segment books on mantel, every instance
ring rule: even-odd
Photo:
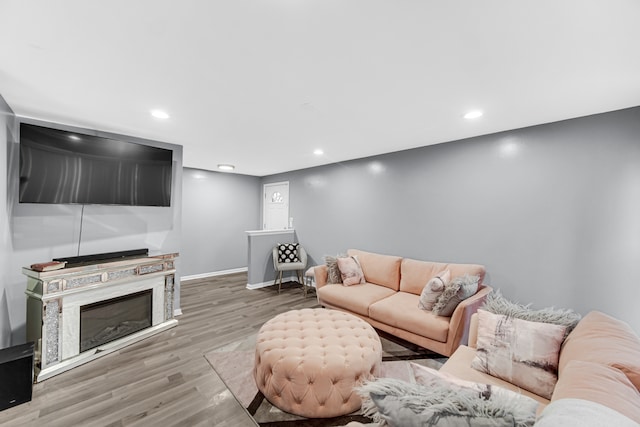
[[[66,263],[67,262],[61,261],[51,261],[49,262],[33,264],[30,266],[31,270],[42,272],[51,271],[61,269],[65,267]]]

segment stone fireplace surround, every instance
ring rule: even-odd
[[[38,272],[23,267],[23,272],[27,277],[27,341],[35,341],[35,380],[38,382],[117,350],[123,347],[175,326],[178,322],[173,317],[173,295],[175,272],[174,261],[178,254],[164,255],[106,262],[45,272]],[[150,327],[89,350],[80,353],[80,310],[82,306],[139,292],[152,289],[152,321]]]

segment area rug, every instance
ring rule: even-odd
[[[259,425],[267,427],[284,427],[295,426],[310,427],[343,426],[352,421],[358,421],[366,425],[373,422],[358,411],[341,417],[323,419],[311,419],[302,417],[285,412],[272,405],[258,390],[252,375],[256,334],[244,339],[213,350],[205,354],[206,359],[241,405],[246,408],[249,413]],[[382,363],[380,377],[394,378],[411,381],[413,377],[409,362],[413,362],[436,369],[440,368],[447,358],[396,338],[379,331],[382,345]]]

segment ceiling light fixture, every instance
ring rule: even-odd
[[[314,155],[319,156],[323,155],[324,153],[322,149],[315,149],[313,152]]]
[[[170,117],[169,114],[164,111],[160,110],[152,110],[151,113],[152,116],[159,119],[167,119]]]
[[[465,119],[473,119],[481,117],[483,114],[483,112],[479,110],[476,110],[466,113],[464,116]]]
[[[75,135],[71,134],[73,135],[69,135],[68,138],[74,141],[79,141],[82,139],[79,136]]]
[[[218,164],[218,169],[224,171],[233,171],[235,168],[235,166],[230,164]]]

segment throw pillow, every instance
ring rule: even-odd
[[[324,258],[327,269],[328,276],[327,279],[327,283],[332,284],[342,284],[342,280],[340,271],[337,262],[338,258],[343,257],[347,257],[347,255],[337,255],[336,257],[327,255]]]
[[[530,407],[522,408],[516,400],[492,396],[488,399],[479,394],[476,390],[454,386],[449,383],[432,383],[428,386],[410,383],[390,378],[380,378],[363,384],[356,389],[362,398],[362,413],[377,422],[385,421],[392,426],[428,426],[501,427],[506,426],[531,427],[535,420],[535,411]]]
[[[337,261],[340,272],[341,273],[342,283],[345,286],[352,286],[350,285],[365,283],[364,275],[360,265],[356,257],[346,257],[344,258],[338,258]]]
[[[423,289],[419,299],[419,309],[431,311],[438,298],[444,291],[444,287],[450,280],[450,270],[444,270],[429,280]]]
[[[474,295],[478,289],[479,276],[472,276],[465,274],[466,275],[456,277],[449,282],[445,287],[444,292],[440,296],[434,305],[432,309],[433,314],[446,317],[450,317],[460,302]]]
[[[483,398],[487,400],[492,398],[504,401],[510,401],[514,400],[518,401],[517,406],[523,410],[523,414],[527,418],[536,413],[539,403],[533,399],[520,393],[515,392],[502,387],[488,384],[478,383],[461,379],[451,374],[445,372],[441,372],[431,368],[410,362],[410,367],[412,371],[415,382],[425,386],[430,386],[448,383],[450,387],[462,387],[474,390]]]
[[[286,263],[299,262],[298,254],[298,250],[299,244],[297,243],[279,243],[278,246],[278,254],[280,263]]]
[[[533,322],[503,315],[497,315],[479,308],[478,313],[478,327],[477,352],[470,366],[474,369],[505,380],[545,398],[550,399],[557,380],[559,353],[566,331],[566,326],[547,323]]]
[[[531,304],[525,305],[512,302],[503,297],[499,290],[494,290],[488,295],[482,307],[485,310],[495,314],[500,314],[509,317],[513,317],[534,322],[538,322],[549,323],[566,326],[567,328],[567,335],[577,325],[581,318],[581,315],[569,309],[557,309],[553,307],[535,310],[530,308]]]

